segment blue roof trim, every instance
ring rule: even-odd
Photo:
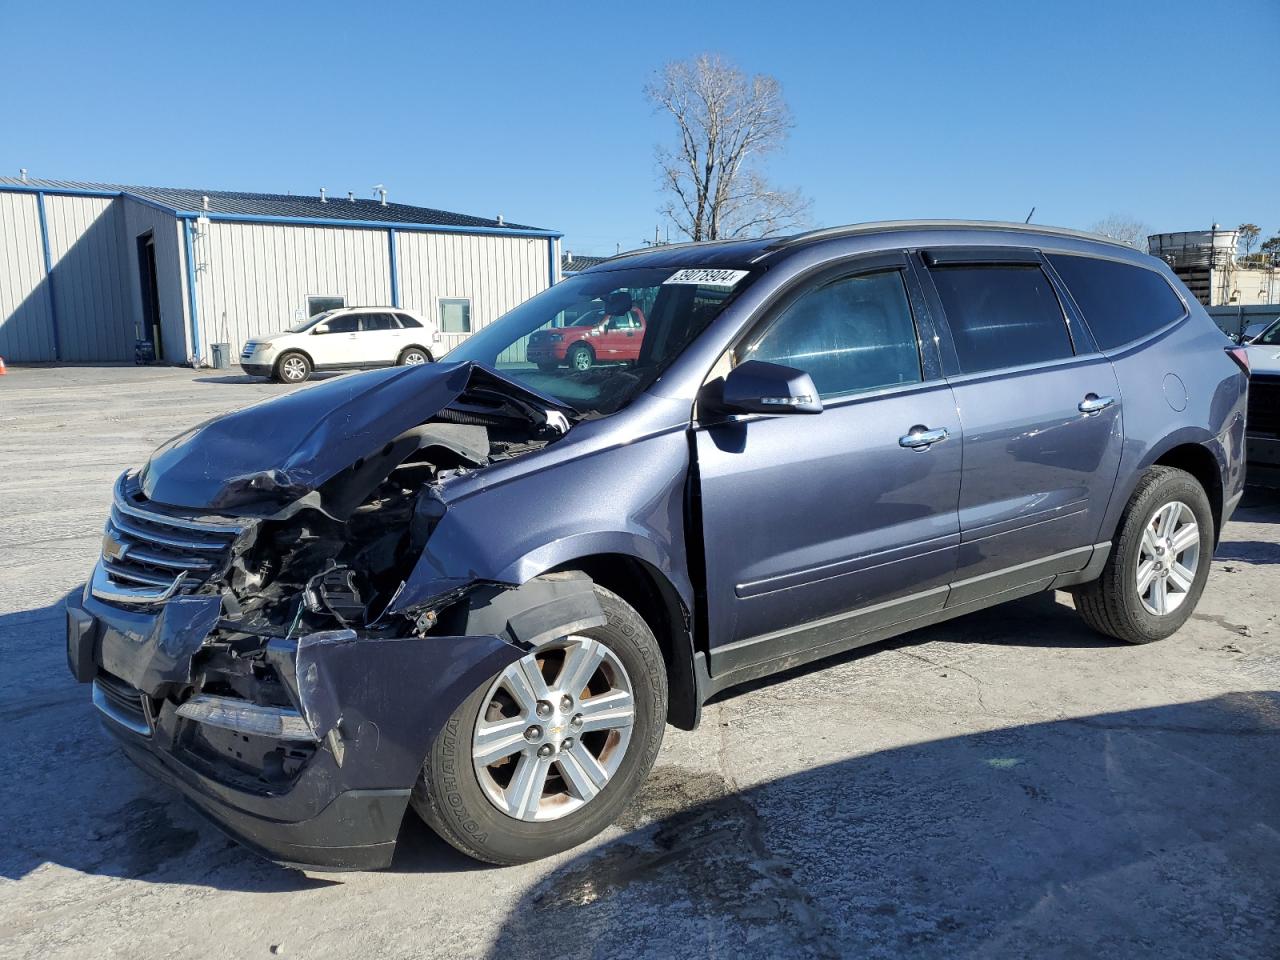
[[[559,232],[537,229],[506,227],[467,226],[378,221],[222,213],[207,211],[176,211],[177,216],[185,219],[205,217],[212,221],[317,226],[343,227],[361,229],[390,230],[435,233],[454,233],[522,237],[562,238],[563,234]]]
[[[184,211],[131,192],[69,187],[53,187],[30,184],[0,184],[0,192],[115,198],[124,197],[160,210],[182,219],[205,217],[211,221],[335,227],[358,229],[396,230],[415,232],[527,237],[563,238],[563,232],[533,228],[499,227],[358,220],[335,218],[299,217],[228,213],[208,211]]]

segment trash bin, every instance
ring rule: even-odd
[[[229,369],[230,365],[230,343],[223,342],[211,344],[212,366],[215,369]]]

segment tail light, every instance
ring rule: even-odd
[[[1241,346],[1234,346],[1225,348],[1226,352],[1235,362],[1247,376],[1250,374],[1250,363],[1247,349]]]

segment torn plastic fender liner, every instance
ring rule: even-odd
[[[492,634],[532,648],[566,635],[605,624],[607,620],[596,596],[593,581],[582,573],[564,572],[539,576],[514,589],[496,585],[481,586],[469,595],[465,611],[465,619],[459,632],[466,634]]]
[[[544,642],[607,623],[590,579],[576,572],[541,576],[515,589],[486,585],[468,596],[460,614],[461,634],[386,639],[363,637],[351,630],[323,631],[299,639],[292,675],[287,668],[281,677],[296,690],[299,709],[318,739],[326,739],[349,780],[365,788],[411,786],[424,757],[447,720],[467,697],[501,670]],[[273,645],[268,657],[279,666],[286,660],[279,645]]]

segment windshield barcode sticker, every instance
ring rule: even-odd
[[[698,268],[679,270],[666,280],[664,284],[694,284],[698,285],[732,287],[748,274],[747,270]]]

